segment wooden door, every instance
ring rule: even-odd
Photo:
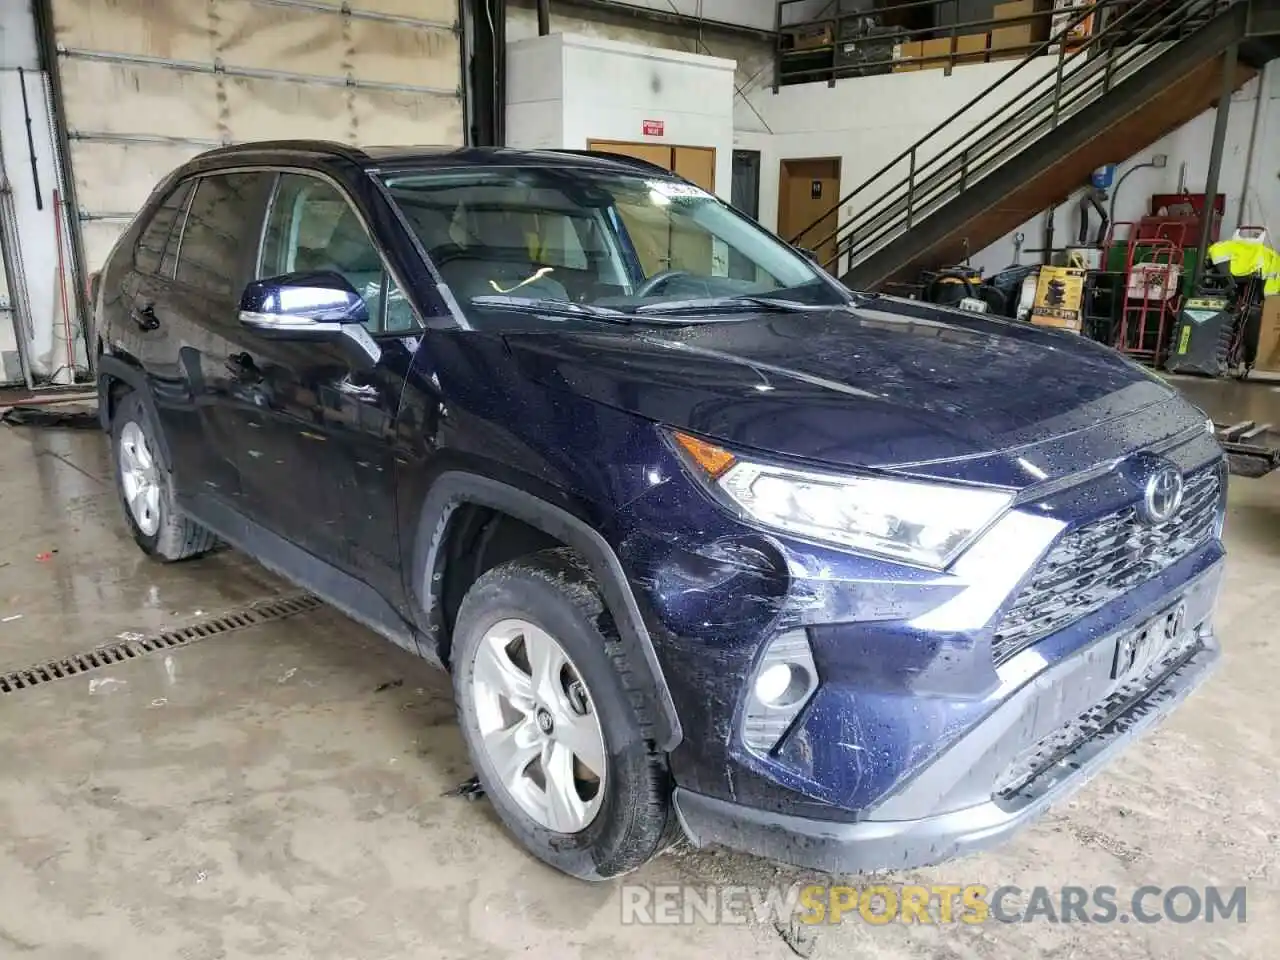
[[[646,278],[669,269],[672,258],[670,233],[666,215],[648,217],[642,210],[628,206],[619,210],[619,214],[632,241]],[[587,149],[630,157],[652,163],[669,171],[674,167],[673,149],[670,145],[660,144],[589,140]]]
[[[671,258],[674,267],[706,276],[713,273],[713,247],[711,235],[702,230],[682,230],[678,223],[673,222],[671,242],[672,247]],[[714,194],[716,151],[712,148],[676,146],[674,150],[674,160],[673,169],[676,174],[710,193]]]
[[[625,206],[619,212],[635,247],[646,277],[671,269],[685,270],[706,275],[711,274],[713,263],[713,246],[710,236],[703,231],[681,230],[664,211],[654,210],[652,216],[646,216],[647,211]],[[587,149],[644,160],[672,172],[709,192],[714,192],[716,153],[715,148],[614,141],[590,140]]]
[[[674,169],[673,149],[670,145],[648,143],[589,140],[586,149],[630,157],[652,163],[670,171]]]
[[[715,192],[715,176],[716,152],[714,148],[678,146],[674,148],[673,172],[710,193]]]
[[[838,224],[838,202],[840,198],[840,158],[813,158],[782,160],[779,201],[778,233],[785,239],[815,252],[822,262],[834,261],[836,256],[836,239],[823,240],[835,231]],[[820,218],[819,222],[797,239],[797,234]],[[837,264],[832,262],[828,269],[837,274]]]

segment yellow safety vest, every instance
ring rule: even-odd
[[[1263,279],[1265,296],[1280,295],[1280,253],[1256,241],[1237,239],[1217,242],[1209,247],[1208,254],[1211,261],[1219,265],[1226,264],[1232,276],[1239,277],[1258,276]]]

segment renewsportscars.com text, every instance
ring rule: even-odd
[[[873,884],[864,886],[832,885],[794,885],[787,887],[755,887],[732,885],[623,885],[620,890],[622,924],[739,924],[791,917],[810,925],[855,922],[883,924],[1086,923],[1182,924],[1247,921],[1245,887],[1141,886],[1126,892],[1112,886],[1020,887],[1016,886]]]

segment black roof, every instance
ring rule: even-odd
[[[628,172],[639,170],[665,176],[675,176],[663,168],[639,159],[599,152],[564,150],[520,150],[503,147],[412,146],[353,146],[333,141],[311,140],[282,140],[249,142],[215,149],[202,154],[199,159],[228,158],[248,156],[301,154],[342,158],[368,169],[391,169],[481,166],[547,166]]]

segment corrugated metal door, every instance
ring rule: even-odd
[[[159,178],[186,159],[215,145],[263,139],[294,138],[332,139],[354,144],[462,144],[464,127],[458,0],[51,0],[66,123],[70,138],[70,173],[74,179],[88,270],[96,269]]]

